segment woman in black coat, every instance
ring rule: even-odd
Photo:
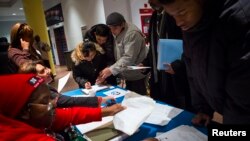
[[[92,84],[93,85],[94,85],[98,76],[100,71],[107,67],[107,61],[104,50],[97,44],[90,42],[87,42],[89,41],[78,44],[78,45],[73,52],[71,56],[72,60],[75,64],[73,68],[73,77],[78,84],[80,88],[90,88]],[[105,82],[112,85],[116,85],[116,79],[115,77],[111,77]]]

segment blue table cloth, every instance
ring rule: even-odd
[[[191,120],[193,118],[194,114],[185,110],[182,112],[170,121],[167,125],[163,126],[156,125],[150,124],[145,123],[140,126],[139,131],[125,139],[125,141],[137,141],[142,140],[149,137],[155,137],[157,132],[165,132],[175,128],[176,127],[182,125],[189,125],[194,127],[206,135],[207,135],[207,128],[203,127],[199,127],[195,126],[192,125]],[[63,93],[65,95],[72,96],[85,94],[80,90],[82,89],[77,89]],[[102,96],[102,97],[106,96],[104,93],[104,92],[115,88],[120,88],[118,87],[114,87],[112,88],[103,90],[96,93],[96,96]],[[120,97],[116,99],[117,104],[118,103],[121,103],[124,97]],[[165,104],[167,104],[159,101],[157,101],[157,102],[158,103]]]

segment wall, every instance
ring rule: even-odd
[[[58,4],[61,3],[61,0],[43,0],[43,6],[44,10],[46,10],[52,7],[53,7]]]
[[[148,4],[148,9],[149,7],[150,9],[150,5],[148,3],[148,0],[130,0],[131,13],[132,17],[132,23],[134,23],[138,28],[142,30],[141,27],[141,21],[139,11],[139,9],[144,8],[144,4]]]
[[[18,22],[22,23],[26,22],[23,20],[19,20],[21,21],[0,21],[1,32],[0,33],[0,37],[7,37],[9,42],[10,42],[10,34],[11,28],[14,24]]]
[[[131,13],[131,9],[129,0],[103,0],[104,5],[105,17],[106,18],[110,13],[114,12],[118,12],[122,14],[127,22],[132,22]]]
[[[141,29],[141,21],[139,11],[140,8],[143,8],[145,3],[148,4],[148,0],[103,0],[104,2],[104,6],[105,16],[107,17],[110,13],[114,12],[118,12],[122,14],[128,23],[129,22],[134,23],[137,27]],[[150,7],[149,4],[148,7]]]
[[[98,23],[105,23],[105,18],[104,11],[103,0],[57,0],[53,1],[49,0],[44,0],[44,8],[45,10],[50,8],[58,4],[59,3],[61,3],[63,11],[64,21],[64,26],[65,34],[67,42],[68,50],[70,50],[74,49],[77,44],[81,41],[82,41],[82,36],[81,27],[83,26],[87,26],[87,30],[88,29],[92,26]]]
[[[103,1],[101,0],[85,0],[81,1],[77,0],[62,0],[62,4],[64,19],[65,32],[67,41],[68,49],[71,50],[82,40],[81,26],[87,26],[87,30],[88,29],[92,26],[98,23],[105,23],[105,18],[104,14]]]
[[[145,3],[147,3],[147,0],[52,0],[54,1],[48,0],[43,0],[44,6],[44,10],[46,10],[60,3],[62,4],[63,13],[64,19],[64,25],[65,33],[67,41],[68,50],[71,50],[82,40],[81,27],[86,25],[88,30],[92,25],[99,23],[104,23],[106,22],[106,18],[109,14],[113,12],[117,12],[121,13],[128,22],[131,22],[138,26],[141,30],[141,24],[139,12],[139,8],[143,8]]]

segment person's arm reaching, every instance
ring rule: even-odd
[[[71,125],[74,125],[86,123],[94,121],[101,121],[102,117],[109,116],[111,116],[125,109],[125,107],[124,107],[119,104],[116,104],[109,107],[101,108],[88,108],[82,107],[64,108],[56,108],[55,118],[53,124],[52,123],[52,128],[57,131],[58,131],[62,130]]]

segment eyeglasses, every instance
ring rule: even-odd
[[[53,116],[55,113],[55,105],[51,102],[49,102],[46,106],[46,104],[30,103],[28,105],[28,109],[30,113],[31,116],[34,117],[44,117],[46,115]]]

